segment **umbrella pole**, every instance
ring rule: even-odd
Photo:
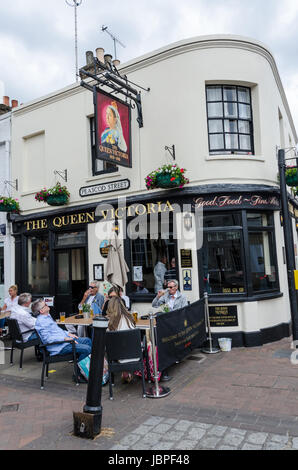
[[[156,350],[155,333],[154,322],[155,316],[153,312],[149,312],[150,332],[152,348],[153,363],[154,369],[154,385],[149,387],[146,392],[146,397],[151,398],[161,398],[167,396],[170,392],[170,388],[159,385],[158,380],[159,373],[157,367]],[[148,375],[149,377],[149,370]]]

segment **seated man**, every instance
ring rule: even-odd
[[[18,298],[18,304],[13,306],[11,312],[10,318],[17,320],[20,328],[21,333],[35,328],[36,318],[33,317],[31,313],[30,308],[32,297],[30,293],[21,293]],[[24,343],[29,340],[37,339],[37,335],[36,332],[29,332],[22,335]]]
[[[72,352],[72,345],[67,343],[75,338],[76,347],[76,351],[78,354],[78,362],[79,362],[91,353],[91,347],[92,343],[90,338],[79,338],[75,335],[64,330],[58,326],[49,313],[50,310],[42,298],[32,303],[32,311],[35,315],[39,314],[36,320],[35,327],[43,344],[47,344],[59,341],[63,341],[63,343],[46,347],[50,355],[66,355]],[[79,381],[85,381],[85,380],[78,370]]]
[[[98,292],[99,288],[99,282],[95,281],[92,281],[89,285],[89,287],[84,294],[82,299],[78,307],[80,308],[81,307],[85,304],[87,304],[93,307],[94,314],[101,314],[104,302],[104,296]],[[84,326],[78,326],[78,336],[82,337],[87,335],[86,329]]]
[[[167,304],[170,310],[171,311],[179,309],[187,306],[188,302],[186,298],[178,289],[178,280],[169,280],[167,285],[168,289],[165,291],[162,290],[158,291],[157,296],[153,299],[152,303],[152,307],[158,307],[163,304]]]
[[[157,295],[152,302],[152,307],[158,307],[166,303],[171,311],[179,309],[187,306],[188,302],[185,295],[181,294],[178,288],[178,280],[169,280],[167,286],[168,284],[168,290],[164,291],[159,290]],[[162,370],[161,381],[167,381],[172,379],[168,374],[168,369]]]
[[[95,309],[94,313],[101,313],[102,308],[104,301],[104,296],[98,292],[99,286],[99,282],[95,281],[94,281],[90,283],[89,287],[84,294],[79,306],[80,307],[84,304],[88,304],[94,306],[96,306]]]

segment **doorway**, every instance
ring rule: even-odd
[[[78,312],[78,305],[81,300],[86,289],[86,282],[87,278],[86,271],[86,252],[85,248],[68,248],[68,249],[55,250],[55,264],[56,268],[55,283],[55,305],[56,315],[60,312],[65,312],[69,315]]]

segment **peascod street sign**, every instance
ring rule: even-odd
[[[119,191],[129,189],[130,185],[130,180],[126,179],[115,181],[114,181],[107,183],[98,184],[84,187],[81,187],[79,191],[80,196],[83,197],[94,195],[103,194],[103,193]]]

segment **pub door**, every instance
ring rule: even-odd
[[[56,268],[55,279],[55,309],[57,316],[60,312],[64,312],[69,315],[78,312],[78,305],[81,300],[86,289],[86,282],[87,278],[86,273],[86,253],[85,248],[68,248],[70,249],[55,250],[55,264]]]

